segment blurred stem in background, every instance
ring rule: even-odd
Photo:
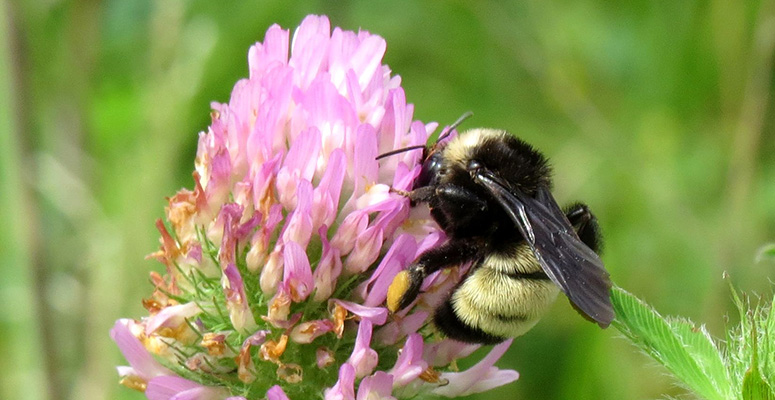
[[[744,87],[738,88],[739,93],[729,93],[732,98],[741,98],[737,109],[726,110],[731,116],[730,120],[735,121],[733,131],[734,135],[731,144],[732,151],[727,180],[726,201],[725,208],[727,212],[726,235],[724,239],[726,246],[721,246],[728,251],[721,255],[721,266],[727,267],[733,264],[737,239],[745,234],[744,230],[751,222],[740,217],[746,214],[745,210],[751,207],[751,195],[755,181],[755,176],[765,121],[771,99],[771,89],[775,44],[775,1],[767,0],[762,3],[752,29],[752,40],[749,48],[736,50],[744,50],[742,70]],[[727,12],[735,12],[733,4],[719,0],[719,8]],[[728,57],[724,57],[719,60],[723,69],[732,69],[728,64],[736,62]],[[733,27],[736,31],[742,28],[733,24],[719,26]],[[728,44],[725,39],[719,43]],[[732,79],[725,79],[727,84]]]
[[[93,171],[83,147],[90,130],[89,118],[94,66],[99,48],[99,2],[74,1],[64,11],[69,16],[58,21],[55,35],[45,35],[42,25],[47,16],[40,13],[39,4],[32,2],[3,3],[11,24],[7,30],[9,43],[7,52],[10,68],[8,76],[13,84],[13,104],[9,120],[16,124],[8,130],[14,142],[7,148],[9,159],[17,158],[14,185],[7,192],[17,197],[17,203],[3,208],[22,220],[10,234],[23,240],[21,249],[25,257],[12,267],[16,271],[7,275],[29,276],[30,281],[23,291],[33,307],[25,316],[31,318],[32,327],[20,326],[29,337],[24,343],[33,344],[31,349],[11,348],[11,355],[23,350],[22,359],[42,359],[28,369],[22,367],[12,358],[4,370],[19,373],[21,379],[7,381],[19,387],[9,389],[8,398],[14,398],[31,389],[51,399],[68,399],[79,370],[66,369],[63,365],[81,365],[80,361],[90,348],[89,341],[75,340],[62,347],[61,336],[87,339],[93,332],[92,317],[97,310],[89,306],[88,297],[92,269],[85,268],[90,254],[88,237],[99,214],[89,188]],[[6,303],[15,307],[6,315],[18,315],[18,300]],[[58,234],[61,229],[77,233],[73,236]],[[58,37],[56,48],[46,44]]]
[[[22,111],[21,100],[18,96],[22,85],[19,79],[20,67],[17,62],[21,54],[17,28],[14,23],[13,12],[8,2],[4,1],[0,4],[0,194],[0,218],[5,224],[4,229],[0,229],[0,269],[4,282],[0,300],[0,334],[6,340],[0,341],[0,367],[6,376],[0,383],[0,397],[13,398],[23,394],[35,398],[43,398],[47,386],[36,384],[38,380],[44,380],[48,369],[42,367],[45,359],[39,350],[42,337],[39,333],[37,319],[42,305],[34,290],[39,273],[33,266],[40,265],[34,250],[41,248],[35,207],[30,207],[30,200],[34,195],[32,189],[24,183],[30,176],[31,163],[24,163],[24,157],[21,130]]]

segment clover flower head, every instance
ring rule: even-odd
[[[409,190],[420,169],[420,151],[410,151],[376,161],[377,155],[402,147],[425,144],[438,124],[413,121],[413,106],[407,103],[399,80],[382,61],[386,46],[384,39],[364,31],[353,32],[331,27],[326,16],[307,16],[291,38],[289,32],[275,25],[268,29],[263,43],[256,43],[248,52],[249,77],[236,83],[228,104],[212,103],[212,125],[199,135],[193,190],[183,189],[170,198],[166,213],[167,224],[158,220],[161,248],[151,255],[166,267],[166,274],[150,273],[154,291],[143,303],[150,314],[140,320],[120,319],[110,333],[130,365],[118,368],[122,384],[144,392],[149,399],[303,399],[321,395],[328,399],[398,399],[431,392],[449,397],[486,390],[517,379],[516,373],[492,367],[511,342],[496,346],[479,364],[466,371],[454,372],[454,361],[477,348],[438,337],[428,322],[437,294],[460,278],[454,271],[442,271],[426,280],[427,293],[413,310],[390,316],[383,304],[392,278],[425,250],[442,242],[446,238],[422,208],[411,209],[409,201],[389,189]]]

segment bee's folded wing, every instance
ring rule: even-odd
[[[484,167],[475,172],[474,179],[490,192],[514,222],[531,248],[537,260],[547,274],[579,309],[593,319],[602,327],[607,327],[614,318],[613,308],[610,299],[611,282],[599,256],[581,241],[564,214],[547,188],[539,188],[535,199],[512,187],[505,181]]]

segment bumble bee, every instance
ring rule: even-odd
[[[446,130],[432,147],[416,146],[384,154],[381,157],[416,148],[424,147],[422,168],[411,192],[400,192],[414,203],[427,203],[433,218],[447,235],[448,241],[421,254],[411,265],[396,276],[388,289],[387,306],[393,312],[406,308],[418,297],[424,277],[441,269],[471,263],[471,268],[434,313],[434,324],[447,337],[465,342],[491,344],[524,334],[534,326],[562,290],[580,314],[606,328],[614,317],[610,296],[610,280],[599,256],[600,238],[597,220],[585,204],[576,203],[562,211],[551,193],[551,173],[547,159],[530,145],[502,130],[472,129],[444,142],[451,131],[470,114],[466,114]]]

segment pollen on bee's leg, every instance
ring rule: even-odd
[[[410,278],[407,270],[401,270],[394,278],[388,289],[386,302],[388,309],[392,312],[397,312],[402,298],[410,286]]]

